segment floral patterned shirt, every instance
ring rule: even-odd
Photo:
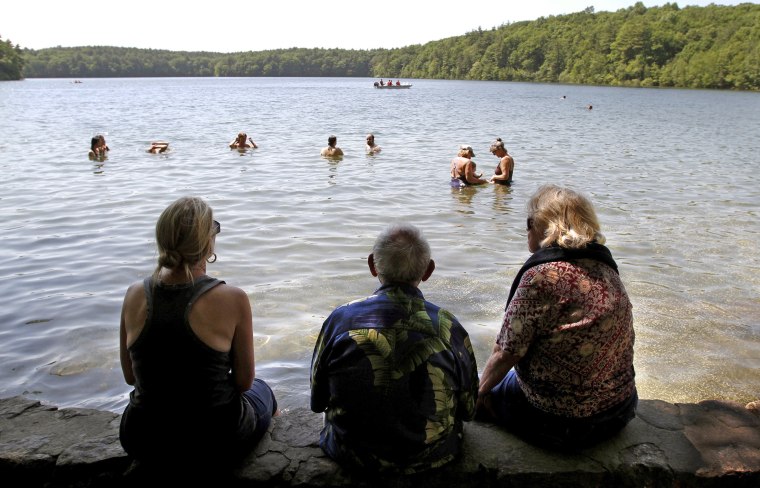
[[[320,437],[320,445],[333,459],[363,468],[411,473],[439,466],[450,461],[459,453],[463,420],[472,420],[478,385],[477,367],[468,334],[453,315],[425,300],[418,288],[405,285],[384,285],[372,296],[338,307],[325,321],[316,344],[312,361],[311,390],[311,409],[316,412],[326,411],[325,426]]]
[[[519,384],[531,404],[544,411],[557,415],[575,418],[587,417],[616,406],[630,397],[635,390],[633,360],[634,331],[633,327],[632,306],[618,274],[607,265],[593,259],[581,259],[573,262],[557,261],[537,265],[527,270],[522,277],[516,292],[506,311],[497,342],[506,353],[522,357],[515,366]]]

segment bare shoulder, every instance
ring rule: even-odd
[[[138,281],[129,286],[125,295],[122,308],[122,326],[125,327],[129,334],[133,334],[141,328],[145,321],[147,310],[147,298],[144,289],[144,285],[142,281]],[[134,335],[132,335],[132,340],[134,339]]]
[[[140,299],[144,297],[144,285],[143,281],[138,281],[131,284],[128,288],[126,292],[124,300],[125,304],[131,304]]]
[[[212,288],[207,294],[210,297],[223,300],[227,303],[250,303],[246,292],[240,288],[224,283]]]

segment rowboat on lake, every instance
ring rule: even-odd
[[[380,89],[406,89],[411,88],[412,84],[409,83],[393,84],[390,83],[381,85],[379,82],[375,82],[373,87]]]

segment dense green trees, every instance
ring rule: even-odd
[[[21,49],[17,46],[14,47],[10,40],[3,41],[0,36],[0,81],[13,80],[21,79],[24,60]]]
[[[510,24],[488,31],[474,31],[462,36],[392,51],[385,51],[374,60],[373,74],[409,78],[445,78],[625,85],[630,86],[669,86],[758,90],[760,86],[760,4],[742,4],[734,7],[716,6],[680,8],[674,3],[648,9],[639,1],[634,6],[614,12],[594,13],[592,7],[578,13]],[[401,69],[397,69],[399,57],[404,59]]]
[[[26,62],[23,73],[28,77],[184,76],[336,76],[524,81],[635,86],[666,86],[760,90],[760,5],[746,3],[736,6],[679,7],[674,3],[648,9],[640,2],[615,12],[595,12],[592,7],[577,13],[503,25],[486,31],[479,29],[461,36],[390,50],[291,49],[227,54],[196,52],[179,52],[106,47],[56,48],[24,51]]]

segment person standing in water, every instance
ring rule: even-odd
[[[504,185],[511,185],[514,166],[514,160],[509,154],[504,144],[500,138],[497,138],[490,148],[491,153],[500,158],[499,163],[495,169],[494,174],[489,181],[492,183]]]
[[[471,145],[461,145],[457,157],[452,159],[450,168],[451,186],[457,188],[473,185],[479,185],[488,183],[488,180],[481,179],[482,173],[475,173],[476,166],[472,159],[475,155]]]

